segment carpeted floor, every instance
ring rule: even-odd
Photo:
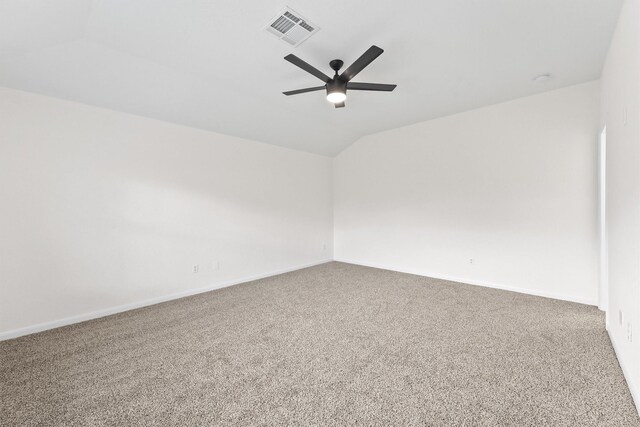
[[[0,343],[0,425],[5,426],[257,425],[504,426],[640,426],[640,422],[605,329],[603,314],[594,307],[340,263],[328,264]]]

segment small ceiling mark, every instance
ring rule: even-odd
[[[552,76],[551,74],[542,74],[535,77],[534,77],[533,81],[537,83],[545,83],[551,80]]]

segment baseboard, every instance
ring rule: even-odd
[[[613,348],[617,359],[622,371],[635,404],[636,409],[640,416],[640,392],[632,376],[631,372],[629,368],[621,357],[621,354],[615,340],[610,331],[607,330]]]
[[[398,272],[416,275],[455,282],[503,290],[537,296],[589,305],[597,306],[597,301],[573,296],[560,294],[543,292],[536,290],[505,285],[464,278],[449,276],[436,273],[433,274],[399,269],[389,266],[364,263],[345,259],[335,258],[335,261]]]
[[[293,271],[326,263],[332,261],[332,259],[318,261],[257,275],[250,276],[219,283],[205,287],[148,299],[92,312],[34,325],[5,332],[0,332],[0,341],[6,340],[82,322],[160,303],[206,292],[251,281],[278,275]]]

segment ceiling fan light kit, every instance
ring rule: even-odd
[[[341,108],[345,106],[346,94],[348,89],[353,90],[378,91],[394,91],[396,84],[382,84],[372,83],[350,82],[354,77],[374,60],[383,53],[382,49],[373,45],[339,76],[338,72],[345,63],[341,60],[337,59],[330,61],[330,66],[334,71],[334,76],[331,78],[293,54],[287,55],[284,59],[313,75],[323,81],[326,85],[284,92],[282,93],[287,96],[325,89],[327,93],[327,100],[334,103],[335,108]]]

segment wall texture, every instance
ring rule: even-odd
[[[597,239],[597,153],[599,84],[592,82],[463,113],[365,137],[337,156],[334,162],[334,256],[339,260],[425,275],[499,287],[593,304],[598,303]]]
[[[101,314],[196,291],[332,259],[332,237],[331,158],[319,156],[13,90],[0,88],[0,323],[0,336],[8,337]],[[194,264],[200,265],[198,274],[191,271]]]
[[[640,328],[640,2],[636,0],[625,0],[604,68],[602,76],[602,126],[606,126],[607,140],[607,203],[609,304],[608,319],[608,330],[638,408],[640,408],[640,330],[635,328]]]

